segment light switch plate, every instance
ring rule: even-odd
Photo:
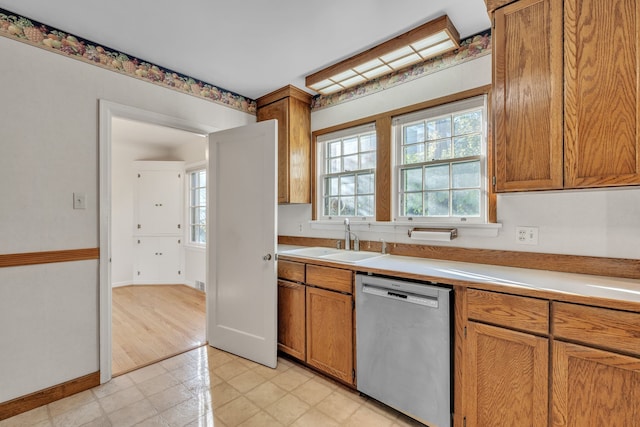
[[[82,192],[76,192],[72,194],[74,199],[73,204],[73,208],[76,209],[86,209],[86,194]]]

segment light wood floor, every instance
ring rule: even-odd
[[[206,344],[205,329],[205,293],[185,285],[138,285],[112,288],[112,375],[117,376]]]

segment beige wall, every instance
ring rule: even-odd
[[[0,37],[0,187],[0,254],[99,247],[99,183],[98,100],[103,99],[221,129],[233,127],[255,122],[255,116],[112,72],[6,38]],[[99,370],[98,296],[99,268],[97,260],[57,264],[0,269],[0,355],[0,403]],[[87,209],[72,210],[72,195],[75,191],[86,193]]]

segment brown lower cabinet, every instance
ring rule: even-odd
[[[316,369],[349,385],[355,385],[354,354],[354,327],[353,273],[351,270],[279,260],[278,269],[278,349]]]
[[[347,383],[353,384],[355,377],[353,358],[353,296],[323,289],[308,286],[306,298],[307,315],[306,319],[307,343],[307,363],[316,368]]]
[[[306,333],[305,329],[306,317],[306,286],[303,284],[291,282],[283,280],[278,280],[278,350],[288,354],[298,359],[302,360],[306,360]]]
[[[565,427],[600,426],[632,427],[640,424],[640,313],[500,293],[467,288],[466,329],[463,346],[464,372],[460,385],[463,412],[455,426],[542,426]]]
[[[553,393],[552,426],[593,426],[626,427],[638,426],[640,422],[640,359],[581,345],[555,341],[553,348]]]
[[[467,338],[468,354],[468,374],[465,386],[469,397],[466,415],[467,426],[502,426],[506,427],[517,426],[543,426],[547,424],[548,416],[548,339],[504,328],[469,322]]]
[[[549,338],[545,335],[549,331],[548,313],[549,301],[472,289],[467,289],[467,309],[468,317],[464,356],[466,363],[463,388],[465,406],[463,422],[467,426],[530,426],[534,427],[548,425]]]

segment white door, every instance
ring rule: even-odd
[[[242,127],[209,134],[209,158],[207,219],[209,223],[207,239],[208,259],[207,267],[208,287],[207,334],[210,345],[273,368],[277,365],[277,267],[275,257],[277,245],[276,231],[277,227],[277,121],[271,120]]]

